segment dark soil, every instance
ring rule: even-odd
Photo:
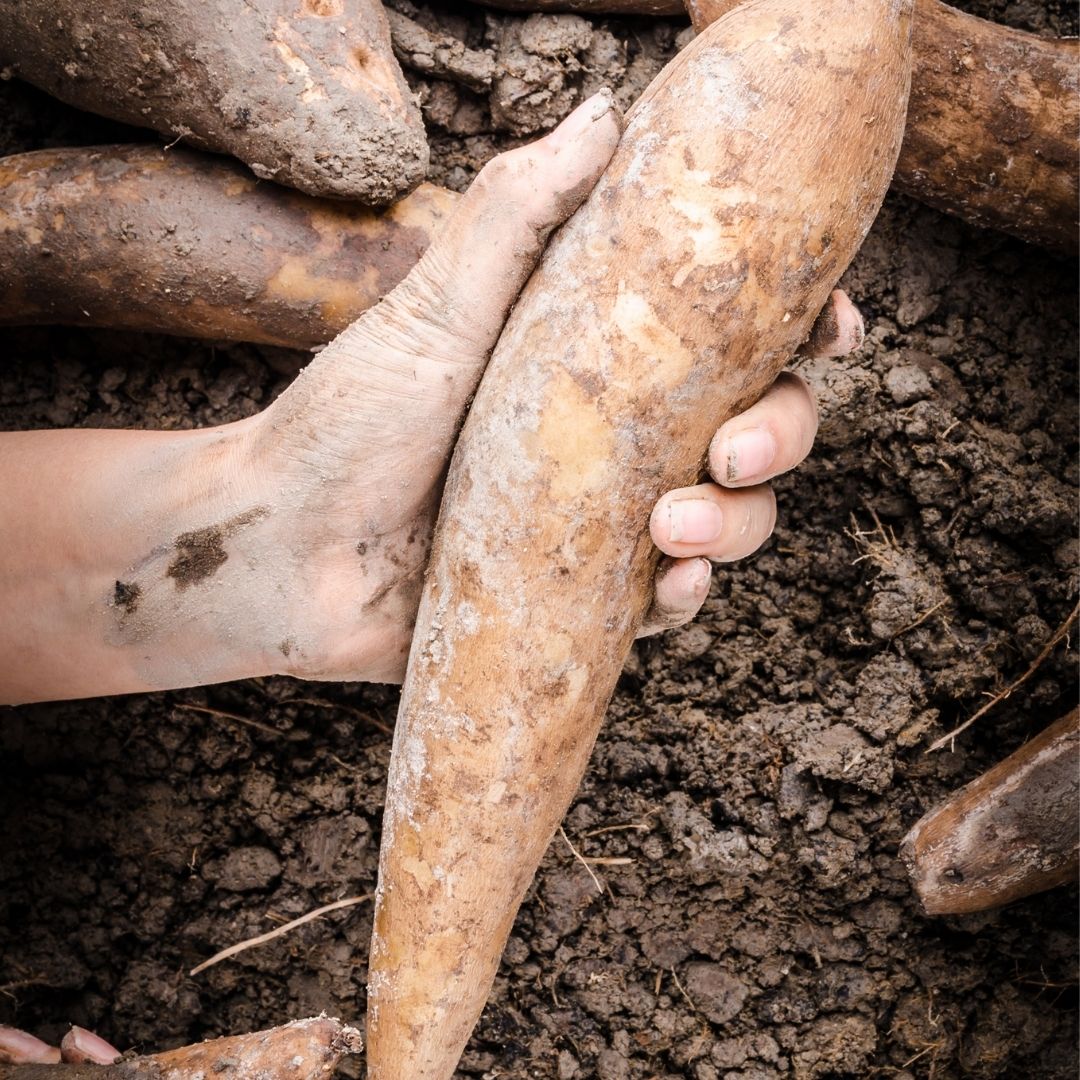
[[[606,886],[603,893],[557,837],[517,922],[492,999],[462,1065],[462,1075],[494,1078],[761,1080],[776,1077],[1075,1077],[1077,890],[1059,890],[980,917],[922,918],[896,854],[901,837],[925,810],[1065,712],[1076,700],[1075,651],[1057,648],[1030,681],[940,754],[926,747],[1023,672],[1070,612],[1077,598],[1076,266],[892,196],[845,283],[868,319],[868,345],[855,357],[803,365],[820,396],[824,424],[814,456],[778,486],[782,518],[772,543],[743,566],[723,570],[700,620],[635,648],[566,831]],[[373,890],[395,689],[374,686],[305,684],[280,677],[171,693],[0,710],[0,1018],[56,1040],[71,1021],[95,1029],[122,1047],[159,1048],[326,1011],[361,1018],[371,905],[353,906],[191,978],[185,972],[217,950],[333,900]],[[198,426],[236,419],[265,406],[304,360],[282,350],[103,332],[39,328],[8,333],[0,382],[0,426]],[[493,151],[550,124],[592,87],[611,79],[629,102],[675,48],[684,24],[636,19],[524,19],[456,5],[435,11],[394,5],[497,55],[511,71],[487,97],[450,83],[420,79],[438,179],[461,188]],[[13,82],[0,87],[0,145],[5,151],[144,136],[83,116]],[[972,1],[967,9],[1041,32],[1076,32],[1065,3]]]

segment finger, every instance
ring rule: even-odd
[[[865,334],[864,326],[861,314],[844,291],[837,289],[831,293],[829,300],[819,315],[807,339],[798,350],[798,355],[808,357],[834,357],[843,356],[861,347]]]
[[[0,1063],[11,1064],[55,1064],[61,1061],[60,1051],[29,1034],[20,1030],[0,1025]]]
[[[656,576],[654,599],[637,634],[638,638],[649,636],[691,621],[698,613],[708,595],[712,568],[707,559],[700,558],[664,560]]]
[[[784,371],[757,403],[721,426],[710,444],[708,460],[709,473],[717,482],[727,487],[745,487],[762,483],[797,466],[811,450],[818,426],[817,408],[813,393],[805,381],[795,373]]]
[[[733,492],[709,483],[668,492],[658,500],[650,519],[650,530],[653,541],[665,554],[678,558],[703,557],[722,562],[730,562],[751,554],[769,537],[775,524],[776,502],[771,489],[766,484]]]
[[[63,1061],[69,1063],[89,1063],[105,1065],[113,1064],[121,1055],[120,1051],[94,1033],[80,1027],[73,1025],[61,1042],[60,1048]]]
[[[582,104],[545,138],[497,156],[482,169],[443,230],[410,274],[379,306],[344,333],[383,343],[404,335],[403,346],[414,347],[410,332],[422,324],[425,347],[440,356],[485,362],[498,337],[511,306],[531,272],[551,231],[571,215],[599,179],[620,138],[622,122],[610,91],[601,91]]]

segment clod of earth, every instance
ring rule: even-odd
[[[517,909],[582,776],[612,691],[646,604],[657,557],[642,523],[660,492],[695,481],[715,425],[756,399],[788,360],[869,230],[888,187],[902,137],[910,76],[910,0],[874,0],[853,20],[846,0],[762,0],[718,21],[667,66],[636,105],[613,161],[586,203],[557,235],[510,317],[472,407],[449,473],[398,719],[388,785],[369,981],[369,1076],[397,1080],[403,1060],[416,1080],[449,1078],[483,1005]]]
[[[394,53],[402,64],[424,74],[451,80],[478,91],[489,89],[496,71],[496,64],[493,54],[467,48],[461,41],[450,35],[432,32],[407,16],[388,8],[386,14],[389,22]]]
[[[154,1055],[125,1058],[112,1065],[0,1065],[0,1080],[207,1080],[251,1080],[288,1075],[289,1080],[329,1080],[343,1056],[360,1053],[363,1047],[360,1031],[324,1014],[256,1033],[214,1039]]]
[[[272,179],[315,195],[350,198],[384,206],[417,186],[426,174],[428,151],[422,118],[393,56],[386,14],[378,0],[240,0],[193,6],[182,19],[165,0],[145,0],[136,10],[119,0],[101,0],[90,7],[76,1],[2,0],[0,7],[0,66],[70,104],[241,159],[261,178]]]
[[[258,181],[235,162],[192,151],[144,146],[110,146],[85,149],[41,150],[0,160],[0,323],[56,323],[112,327],[298,347],[324,345],[395,286],[418,260],[458,199],[454,193],[426,183],[385,212],[309,196]]]
[[[976,779],[924,816],[904,839],[900,852],[926,913],[933,915],[968,913],[995,907],[1076,879],[1080,849],[1080,711],[1074,709],[989,771]]]

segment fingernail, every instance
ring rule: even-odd
[[[836,290],[833,295],[837,314],[837,319],[847,352],[853,352],[861,347],[865,338],[865,327],[861,313],[847,295],[842,290]]]
[[[28,1033],[8,1027],[0,1027],[0,1062],[15,1064],[58,1064],[61,1060],[61,1052]]]
[[[712,570],[712,563],[706,558],[699,558],[695,560],[695,567],[696,573],[692,588],[693,588],[692,596],[695,600],[699,594],[707,594],[711,584]]]
[[[600,119],[614,109],[614,99],[611,89],[605,88],[589,98],[571,112],[547,138],[550,146],[556,149],[560,149],[571,144],[586,133],[593,123]]]
[[[740,482],[759,478],[764,479],[777,456],[777,445],[774,437],[769,429],[760,427],[743,430],[729,437],[727,444],[727,460],[726,477],[728,482]]]
[[[723,522],[723,516],[719,507],[711,501],[702,499],[688,499],[670,502],[669,539],[674,542],[695,543],[706,543],[719,537]]]
[[[107,1065],[116,1061],[121,1055],[119,1051],[106,1041],[95,1034],[83,1028],[73,1025],[62,1042],[62,1048],[66,1049],[73,1048],[86,1060],[93,1063]]]

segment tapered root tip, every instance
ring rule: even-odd
[[[364,1041],[359,1030],[337,1019],[320,1015],[256,1033],[220,1038],[154,1056],[149,1060],[168,1071],[169,1080],[204,1080],[208,1075],[218,1080],[247,1080],[252,1077],[288,1075],[288,1080],[328,1080],[344,1056],[361,1053]]]

